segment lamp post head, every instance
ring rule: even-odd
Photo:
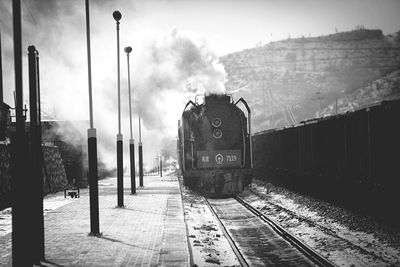
[[[128,47],[125,47],[124,50],[128,55],[131,51],[132,53],[132,49],[129,45]]]
[[[113,12],[113,17],[118,23],[122,17],[121,13],[117,10]]]

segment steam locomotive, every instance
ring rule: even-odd
[[[245,186],[251,184],[252,176],[252,162],[251,129],[250,123],[251,117],[251,111],[246,101],[242,97],[235,103],[230,95],[225,95],[211,94],[209,95],[204,95],[204,102],[199,104],[196,97],[195,102],[190,101],[186,104],[181,119],[178,123],[178,153],[180,169],[182,173],[184,184],[194,190],[199,192],[204,195],[212,197],[224,197],[241,193]],[[241,103],[246,108],[247,116],[237,105]]]

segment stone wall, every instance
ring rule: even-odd
[[[44,146],[43,149],[44,169],[43,167],[44,187],[43,189],[45,194],[56,192],[61,190],[65,188],[67,184],[66,174],[61,156],[58,147],[52,146]]]
[[[5,208],[3,207],[9,206],[10,200],[9,193],[11,189],[11,183],[10,162],[10,157],[9,146],[2,144],[0,146],[0,209]]]
[[[52,146],[43,146],[43,155],[44,165],[43,172],[44,186],[43,190],[45,195],[49,193],[56,192],[61,190],[66,187],[67,183],[66,174],[58,147]],[[11,184],[10,161],[10,145],[0,144],[0,209],[5,207],[10,206],[11,200]]]

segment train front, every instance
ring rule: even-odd
[[[181,140],[179,149],[181,154],[181,167],[185,185],[186,185],[203,194],[208,196],[223,197],[240,193],[251,181],[252,176],[251,171],[251,161],[250,132],[248,131],[247,118],[243,111],[237,107],[237,103],[233,103],[230,96],[224,95],[210,95],[205,96],[204,103],[200,105],[190,102],[193,106],[189,110],[184,112],[182,117],[179,137]]]

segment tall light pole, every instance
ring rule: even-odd
[[[141,139],[141,119],[139,115],[139,186],[142,187],[143,187],[143,151]]]
[[[126,52],[127,56],[127,60],[128,78],[128,82],[129,102],[129,107],[130,127],[130,141],[129,139],[130,145],[130,159],[131,179],[131,194],[135,194],[136,192],[135,170],[135,162],[134,147],[134,143],[132,127],[132,123],[131,96],[130,75],[130,68],[129,53],[132,52],[132,48],[129,46],[124,48],[125,53]]]
[[[0,29],[0,103],[4,102],[3,101],[3,82],[2,61],[2,51],[1,44],[2,40],[1,39],[2,39],[1,32],[1,27]]]
[[[27,179],[30,175],[26,168],[29,164],[28,153],[28,139],[25,130],[25,118],[23,112],[23,82],[22,59],[22,40],[21,17],[21,0],[14,0],[12,3],[13,27],[14,68],[15,88],[16,131],[11,137],[11,143],[12,147],[11,152],[11,180],[12,214],[12,262],[13,266],[33,266],[33,252],[32,247],[36,244],[30,239],[34,239],[31,229],[27,226],[27,222],[32,219],[32,207],[31,203],[26,201],[26,197],[31,195],[31,185],[27,186],[31,181]]]
[[[41,159],[42,152],[41,147],[41,135],[39,134],[40,116],[38,112],[38,103],[40,103],[40,99],[38,99],[39,91],[38,84],[39,80],[38,65],[39,54],[34,45],[30,45],[28,48],[29,90],[29,104],[30,116],[29,133],[30,137],[29,148],[29,155],[30,165],[29,167],[32,181],[34,197],[33,202],[34,206],[32,206],[33,214],[31,222],[32,232],[35,242],[33,248],[34,252],[33,259],[33,263],[38,263],[45,258],[44,237],[43,205],[43,183]]]
[[[160,173],[160,177],[164,176],[163,175],[162,170],[163,167],[162,166],[162,156],[160,153],[159,159],[159,163]]]
[[[117,146],[117,207],[123,207],[123,151],[123,137],[121,133],[121,119],[120,96],[120,63],[119,40],[119,28],[120,20],[122,16],[119,11],[113,11],[113,17],[116,21],[117,43],[117,65],[118,87],[118,123]]]
[[[85,0],[86,18],[87,47],[88,73],[89,102],[90,127],[87,132],[88,138],[88,156],[89,178],[90,211],[90,235],[95,236],[100,236],[99,225],[99,211],[98,188],[98,173],[97,150],[97,144],[96,129],[94,128],[93,115],[92,87],[91,64],[90,30],[89,5],[89,0]]]

